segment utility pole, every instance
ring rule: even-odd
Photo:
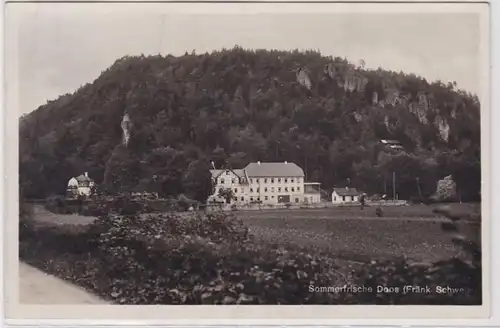
[[[308,160],[307,155],[305,155],[305,181],[307,181],[307,174],[308,170],[307,166]]]
[[[384,195],[387,195],[387,180],[386,173],[384,173]]]
[[[394,170],[393,172],[393,201],[397,200],[396,199],[396,185],[395,180],[396,178]]]
[[[422,194],[420,184],[420,178],[418,177],[416,177],[416,179],[419,195],[420,199],[422,199]]]

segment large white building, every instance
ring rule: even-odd
[[[208,198],[208,202],[228,202],[221,195],[230,188],[232,198],[230,204],[241,205],[255,203],[259,203],[271,205],[286,204],[290,204],[315,203],[320,201],[319,183],[314,184],[318,186],[309,190],[305,190],[305,186],[310,185],[304,181],[304,172],[299,166],[294,163],[286,162],[256,162],[248,164],[244,169],[215,169],[210,171],[215,184],[215,193]]]

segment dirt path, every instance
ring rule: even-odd
[[[93,304],[95,305],[104,304],[108,303],[80,288],[60,279],[45,273],[35,268],[24,263],[20,262],[19,265],[19,302],[26,304]]]

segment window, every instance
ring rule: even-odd
[[[295,198],[295,203],[298,203],[299,202],[299,198]]]
[[[278,182],[281,182],[281,178],[278,178]]]
[[[284,188],[285,192],[288,192],[288,187],[286,187]]]
[[[288,179],[286,178],[285,177],[284,181],[286,184]]]
[[[294,183],[294,179],[292,177],[291,182],[292,183]]]
[[[258,197],[257,200],[260,201],[260,197]]]
[[[234,192],[237,193],[238,191],[237,187],[236,189],[235,187]]]
[[[273,199],[276,197],[274,195],[270,197]]]
[[[343,197],[342,195],[342,201],[345,201],[346,200],[344,195]]]
[[[267,186],[264,190],[266,193],[268,190]]]
[[[224,185],[225,181],[222,177],[221,182],[222,185],[223,183]]]
[[[265,196],[265,200],[268,200],[268,196]]]
[[[230,175],[230,172],[228,171],[226,171],[226,175]]]
[[[253,183],[253,179],[250,179],[250,183]]]
[[[278,187],[278,192],[281,192],[281,187]]]
[[[297,191],[300,191],[300,187],[297,187]]]
[[[250,201],[253,201],[253,197],[250,197]]]
[[[259,183],[260,179],[256,179],[256,183]]]
[[[291,187],[291,191],[294,192],[295,190],[295,188],[293,187]]]
[[[253,192],[253,188],[250,188],[250,192]]]
[[[260,188],[257,188],[256,192],[257,190],[257,193],[260,192]]]
[[[274,183],[274,178],[271,178],[271,183]]]
[[[244,201],[244,197],[241,197],[241,201]]]
[[[337,197],[334,196],[333,199],[335,202],[337,199]]]
[[[266,177],[264,180],[264,183],[267,183],[268,181],[268,179]]]
[[[235,179],[234,178],[230,181],[234,184],[235,183]]]

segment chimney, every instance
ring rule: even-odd
[[[214,161],[211,161],[211,166],[212,164],[213,169],[217,169],[215,167]]]
[[[286,164],[287,164],[287,161],[283,162]]]
[[[85,172],[84,175],[86,177],[88,177],[88,172]]]
[[[259,161],[256,163],[259,165],[262,163]]]

